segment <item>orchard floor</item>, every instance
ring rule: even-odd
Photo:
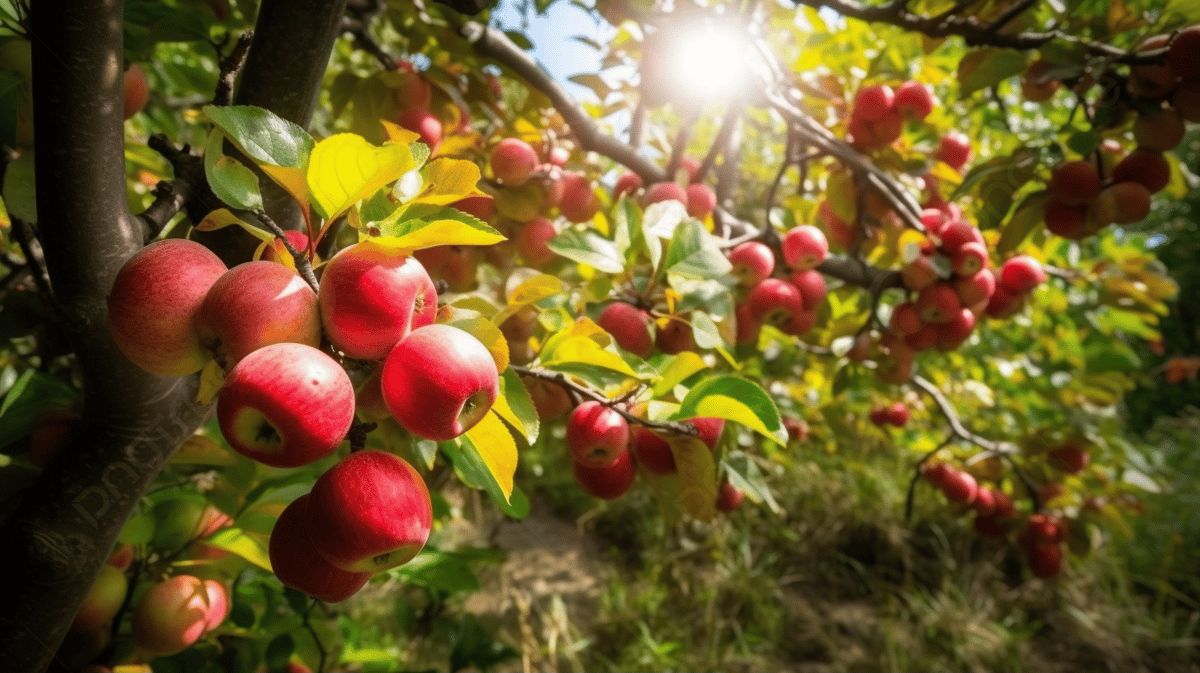
[[[493,637],[518,649],[520,656],[497,667],[498,671],[783,671],[796,672],[873,671],[1200,672],[1195,610],[1158,610],[1112,581],[1096,556],[1072,564],[1057,583],[1032,579],[1011,547],[979,540],[957,521],[906,528],[894,519],[855,521],[842,497],[798,503],[809,515],[779,517],[748,502],[736,514],[710,525],[681,525],[668,530],[644,519],[655,505],[635,497],[582,512],[537,498],[530,516],[522,521],[504,520],[472,491],[451,497],[465,514],[442,537],[451,544],[500,547],[506,554],[499,564],[475,564],[482,587],[455,608],[478,617]],[[408,648],[410,670],[445,669],[448,645],[430,637]]]

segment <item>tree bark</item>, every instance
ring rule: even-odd
[[[8,548],[0,569],[11,585],[0,605],[0,659],[5,670],[37,671],[46,669],[123,525],[174,449],[201,424],[211,409],[193,404],[198,377],[161,377],[139,370],[117,349],[108,331],[106,298],[118,269],[146,242],[146,228],[130,214],[124,197],[123,66],[122,3],[90,0],[40,0],[31,4],[34,108],[38,223],[56,304],[55,315],[75,351],[86,392],[82,426],[38,478],[0,531]],[[264,0],[238,101],[265,107],[306,126],[340,25],[343,0]]]

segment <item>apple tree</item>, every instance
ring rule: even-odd
[[[526,517],[543,467],[571,474],[583,493],[606,501],[645,488],[664,520],[709,522],[740,507],[762,507],[785,519],[773,467],[883,430],[912,464],[907,501],[937,500],[983,535],[1022,549],[1031,576],[1050,580],[1088,549],[1092,530],[1118,525],[1147,483],[1115,410],[1148,369],[1142,344],[1164,348],[1158,325],[1178,287],[1153,250],[1174,235],[1142,224],[1154,208],[1184,197],[1197,179],[1175,152],[1200,114],[1200,10],[1189,2],[806,0],[789,3],[665,3],[601,0],[588,9],[612,24],[598,70],[572,79],[594,96],[578,99],[533,60],[527,35],[495,27],[490,7],[463,0],[186,0],[110,2],[0,2],[0,131],[4,137],[1,422],[6,595],[0,617],[5,666],[22,670],[152,663],[156,670],[309,670],[353,662],[328,605],[391,578],[439,592],[436,568],[470,565],[438,532],[452,515],[440,491],[457,485],[484,492],[507,517]],[[455,648],[450,667],[488,667],[512,653],[471,630],[479,646]],[[1187,361],[1166,371],[1172,384],[1197,376]]]

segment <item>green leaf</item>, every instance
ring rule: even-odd
[[[268,670],[276,670],[281,671],[286,669],[288,661],[295,649],[295,643],[293,638],[290,633],[285,632],[272,639],[267,645],[264,656],[265,662]]]
[[[985,48],[969,53],[963,60],[963,64],[959,69],[958,76],[961,95],[965,97],[972,93],[994,85],[1010,77],[1023,73],[1027,66],[1027,56],[1024,52],[1005,49]]]
[[[314,140],[302,127],[284,119],[265,109],[252,106],[221,106],[207,105],[202,108],[203,112],[229,140],[258,165],[305,169],[314,148]]]
[[[604,238],[593,230],[584,230],[566,229],[548,242],[548,247],[557,254],[577,262],[585,264],[605,273],[621,273],[625,267],[624,257],[613,242]]]
[[[730,484],[744,493],[754,503],[764,503],[776,514],[782,515],[785,511],[774,499],[769,489],[764,476],[758,466],[750,456],[741,450],[734,450],[727,455],[724,463],[726,470],[726,475]]]
[[[705,229],[700,221],[688,218],[681,223],[676,229],[668,247],[663,266],[668,274],[696,279],[711,279],[725,277],[731,272],[732,266],[717,246],[715,240]]]
[[[1049,192],[1041,191],[1024,198],[1004,228],[996,247],[998,253],[1003,256],[1014,250],[1042,223],[1046,204],[1049,200]]]
[[[783,445],[788,442],[788,433],[782,424],[777,408],[768,394],[755,383],[732,376],[724,376],[702,381],[691,389],[680,405],[680,409],[672,416],[672,420],[680,420],[695,417],[715,417],[737,422]]]
[[[679,497],[679,503],[682,509],[693,517],[703,521],[711,521],[716,515],[717,484],[712,451],[698,438],[684,436],[669,439],[669,444],[677,466]]]
[[[272,570],[266,546],[261,540],[248,534],[240,528],[225,528],[206,539],[205,543],[233,553],[268,571]]]
[[[204,162],[206,177],[213,192],[221,201],[236,208],[250,210],[262,208],[262,200],[257,176],[248,168],[239,162],[223,154],[224,136],[218,131],[214,130],[210,135],[205,147]]]
[[[469,593],[478,590],[480,585],[476,574],[472,571],[468,562],[457,554],[428,550],[424,550],[406,564],[395,569],[393,573],[401,580],[447,594],[460,593]]]
[[[535,407],[525,386],[520,377],[516,372],[510,368],[505,370],[500,379],[500,389],[494,408],[501,417],[520,432],[530,444],[536,442],[540,428],[540,422]]]
[[[8,212],[10,216],[19,218],[29,223],[36,223],[38,220],[36,204],[36,195],[34,175],[34,152],[24,152],[9,164],[5,170],[2,196]]]
[[[42,415],[50,410],[66,408],[72,404],[77,396],[77,392],[61,380],[48,374],[31,369],[23,372],[6,394],[0,408],[0,448],[4,447],[32,432]]]

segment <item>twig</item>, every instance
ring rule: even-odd
[[[733,105],[726,110],[714,140],[696,173],[693,182],[703,182],[712,168],[718,155],[724,152],[741,114],[741,106]]]
[[[684,154],[692,132],[699,117],[699,108],[694,108],[684,118],[676,135],[666,169],[668,179],[673,179]]]
[[[694,426],[686,423],[667,421],[653,421],[636,416],[617,406],[613,406],[618,400],[612,400],[601,393],[575,383],[565,374],[542,369],[529,368],[510,364],[510,368],[519,375],[548,381],[556,384],[563,388],[569,394],[573,393],[582,398],[599,402],[608,406],[621,415],[627,422],[639,424],[653,430],[672,434],[697,437],[698,431]]]
[[[266,212],[261,209],[251,211],[267,229],[280,239],[287,250],[292,256],[295,262],[297,270],[302,278],[310,285],[314,292],[319,292],[319,286],[307,253],[299,251],[289,242],[283,229],[268,216]]]
[[[253,36],[253,30],[249,29],[242,33],[228,55],[221,58],[219,62],[219,74],[212,102],[213,105],[226,106],[231,104],[235,82],[245,62]]]
[[[932,398],[949,423],[953,437],[966,441],[988,451],[997,451],[998,447],[997,443],[983,438],[971,432],[964,426],[955,409],[939,388],[929,381],[915,374],[911,380],[912,384],[920,389]]]
[[[379,427],[377,422],[361,422],[357,417],[353,419],[347,438],[350,443],[350,452],[352,453],[365,449],[367,434]]]
[[[314,598],[302,616],[302,622],[312,637],[319,654],[317,673],[324,673],[327,659],[327,654],[318,634],[311,622],[310,616],[319,601]]]
[[[386,9],[386,2],[375,0],[364,2],[347,3],[345,14],[343,18],[342,30],[353,37],[357,46],[373,56],[385,70],[393,71],[399,68],[395,58],[389,54],[375,38],[370,33],[370,25],[374,18]]]
[[[192,154],[189,146],[177,147],[163,134],[154,134],[147,140],[147,146],[159,153],[172,165],[174,180],[159,182],[155,187],[155,199],[147,209],[137,216],[146,228],[146,242],[155,237],[174,216],[196,201],[217,201],[207,182],[201,157]]]
[[[44,262],[38,254],[36,254],[27,230],[28,224],[18,217],[10,216],[12,237],[17,241],[25,257],[27,266],[30,270],[44,302],[47,307],[53,307],[53,293],[48,275],[46,271]]]

